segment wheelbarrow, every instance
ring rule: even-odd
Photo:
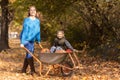
[[[70,76],[73,72],[75,70],[79,68],[78,66],[80,65],[78,58],[76,54],[76,52],[68,53],[39,53],[39,58],[38,58],[31,53],[27,48],[23,47],[32,57],[33,55],[33,57],[39,64],[39,72],[40,76],[46,76],[47,76],[52,69],[54,69],[54,66],[58,66],[59,67],[61,72],[63,76]],[[41,67],[45,64],[49,65],[48,66],[48,69],[44,75],[42,73],[42,71],[43,67]],[[78,53],[83,53],[84,51],[85,50],[81,51],[78,51]],[[70,59],[65,59],[68,58]]]

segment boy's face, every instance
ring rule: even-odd
[[[58,32],[57,35],[58,38],[60,39],[64,37],[64,33],[60,32]]]

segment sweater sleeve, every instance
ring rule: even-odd
[[[66,40],[65,39],[65,44],[69,50],[70,49],[73,50],[73,48],[70,43]]]
[[[26,40],[28,32],[27,20],[25,19],[23,23],[23,28],[20,36],[21,44],[26,44],[28,42]]]
[[[40,26],[40,21],[38,19],[38,22],[39,32],[37,33],[36,40],[39,44],[41,40]]]
[[[41,40],[40,36],[40,33],[38,33],[36,37],[36,40],[39,44]]]

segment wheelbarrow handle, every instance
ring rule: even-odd
[[[37,57],[32,54],[32,52],[30,52],[27,48],[23,47],[23,49],[25,49],[35,60],[41,64],[41,62]]]
[[[43,48],[43,47],[39,42],[39,46],[42,50]]]
[[[82,50],[75,50],[74,52],[80,53],[84,53],[87,47],[85,44]]]

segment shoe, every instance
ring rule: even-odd
[[[22,69],[22,73],[26,73],[26,70],[28,66],[28,62],[26,57],[24,60],[23,68]]]
[[[35,72],[36,74],[35,70],[33,57],[27,59],[30,66],[31,71],[30,73],[32,76]]]

